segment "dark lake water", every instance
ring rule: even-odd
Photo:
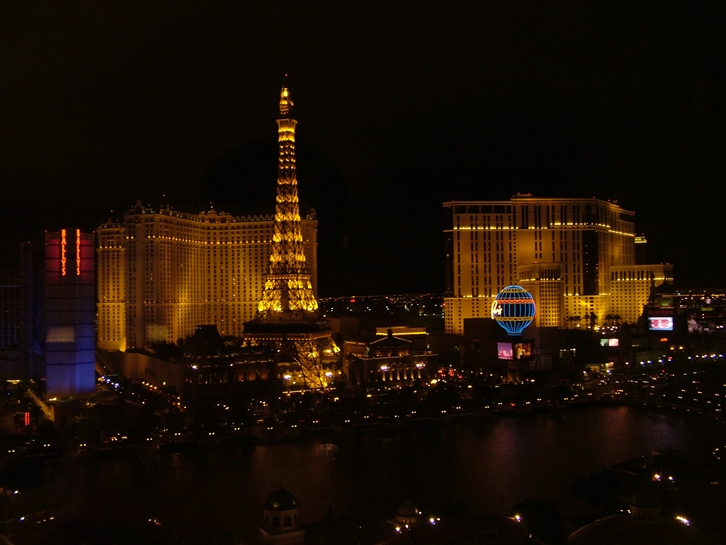
[[[197,452],[161,455],[150,453],[133,458],[83,462],[62,459],[43,485],[25,492],[29,500],[51,504],[60,520],[80,518],[132,521],[156,517],[196,535],[212,528],[225,529],[241,542],[255,542],[264,498],[281,485],[293,492],[300,502],[302,523],[323,519],[331,505],[335,515],[349,515],[372,520],[391,516],[407,498],[421,508],[458,504],[477,510],[505,513],[519,500],[541,498],[556,502],[563,514],[575,514],[588,508],[569,494],[575,476],[583,476],[602,467],[667,447],[705,454],[726,441],[725,427],[708,420],[629,407],[583,408],[562,413],[451,423],[438,426],[341,435],[295,443],[210,448]]]

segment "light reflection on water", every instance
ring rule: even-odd
[[[27,493],[54,505],[60,519],[84,517],[105,520],[144,520],[153,516],[187,530],[192,535],[223,528],[244,542],[256,541],[261,505],[268,494],[280,486],[290,489],[301,503],[301,521],[306,522],[323,519],[331,506],[335,515],[351,515],[374,520],[392,515],[407,498],[422,509],[462,504],[479,511],[506,512],[519,500],[544,498],[555,502],[566,515],[586,508],[568,493],[575,477],[586,475],[605,466],[667,447],[706,453],[714,446],[725,444],[724,428],[710,421],[625,407],[583,409],[557,414],[487,420],[421,429],[400,429],[381,434],[343,435],[321,441],[239,447],[222,447],[200,452],[81,463],[64,460],[44,486]]]

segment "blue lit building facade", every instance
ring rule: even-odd
[[[23,274],[24,307],[23,350],[29,378],[45,378],[46,392],[47,397],[70,397],[93,392],[95,387],[95,267],[93,234],[82,232],[78,229],[62,229],[57,232],[46,232],[43,242],[29,243],[23,252]]]

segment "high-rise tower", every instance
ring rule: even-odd
[[[63,229],[58,232],[46,232],[43,239],[38,239],[22,246],[24,313],[22,341],[24,357],[30,376],[45,376],[47,397],[69,397],[94,393],[95,386],[95,268],[93,234],[84,232],[79,229]]]
[[[463,334],[465,318],[489,317],[492,304],[499,290],[513,284],[523,287],[533,295],[537,305],[534,326],[569,328],[604,326],[614,321],[636,323],[649,297],[652,277],[657,285],[673,281],[673,267],[668,264],[640,264],[636,259],[635,213],[620,207],[617,203],[593,198],[541,198],[526,194],[519,194],[506,201],[452,201],[443,203],[446,220],[447,283],[445,300],[447,333]]]
[[[300,378],[301,385],[307,388],[321,388],[327,386],[332,373],[324,369],[324,364],[337,358],[338,350],[331,336],[331,330],[321,322],[318,307],[304,253],[296,174],[295,143],[295,130],[297,122],[292,116],[293,105],[288,88],[283,86],[280,95],[280,117],[277,121],[279,150],[276,204],[272,247],[269,260],[269,269],[255,318],[244,326],[244,336],[248,343],[274,345],[295,369]]]
[[[277,120],[279,155],[274,231],[269,266],[264,288],[255,319],[259,321],[285,321],[318,320],[318,304],[313,291],[310,272],[306,264],[301,227],[296,172],[295,143],[295,129],[297,121],[291,117],[293,104],[287,87],[283,86],[280,95],[280,110],[281,118]]]

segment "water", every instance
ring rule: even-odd
[[[42,487],[24,491],[36,501],[51,504],[60,520],[87,518],[99,521],[139,521],[156,517],[194,536],[212,528],[225,530],[242,542],[256,541],[262,503],[268,494],[281,485],[293,492],[301,503],[301,523],[322,520],[332,505],[334,515],[351,515],[370,521],[391,516],[407,498],[420,507],[435,508],[457,505],[490,512],[507,512],[516,501],[543,498],[555,502],[566,516],[588,509],[568,492],[576,476],[583,476],[602,467],[667,447],[700,453],[710,452],[714,446],[726,444],[725,428],[708,420],[629,407],[583,408],[563,413],[446,424],[425,429],[400,428],[383,434],[375,432],[334,436],[327,439],[284,444],[210,448],[203,452],[145,456],[81,463],[70,459],[61,461]]]

